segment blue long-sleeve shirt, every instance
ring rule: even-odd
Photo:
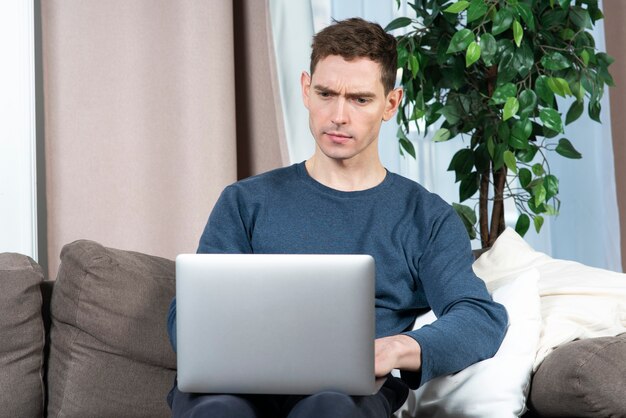
[[[380,337],[406,333],[421,345],[422,364],[421,373],[403,372],[402,377],[413,388],[435,377],[458,371],[478,361],[493,356],[502,341],[507,324],[506,310],[492,300],[483,282],[474,275],[471,266],[473,259],[469,239],[459,218],[448,204],[415,182],[388,172],[383,182],[375,187],[364,191],[344,192],[326,187],[309,176],[304,165],[300,163],[237,182],[224,190],[213,210],[200,240],[198,253],[233,253],[368,254],[374,257],[376,265],[376,336]],[[438,318],[434,323],[417,330],[411,330],[416,316],[431,308]],[[176,299],[171,303],[168,325],[172,345],[176,350],[175,319]]]

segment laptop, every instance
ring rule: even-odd
[[[374,376],[375,302],[375,261],[370,255],[321,255],[181,254],[176,259],[177,335],[178,389],[184,392],[305,395],[325,391],[337,391],[351,395],[369,395],[377,392],[386,380]]]

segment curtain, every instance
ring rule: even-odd
[[[626,27],[624,23],[626,19],[626,3],[622,1],[604,1],[604,8],[607,53],[615,58],[615,63],[611,65],[610,70],[616,85],[610,89],[610,117],[613,138],[615,175],[620,220],[621,242],[626,244],[626,167],[623,163],[626,153],[626,120],[623,115],[626,111]],[[626,267],[626,245],[622,245],[621,255],[622,265]]]
[[[6,0],[0,3],[0,51],[2,51],[2,65],[0,71],[0,252],[17,252],[37,259],[37,232],[36,217],[37,211],[35,150],[36,146],[36,134],[35,123],[36,109],[34,47],[34,6],[32,1],[16,0]]]
[[[560,179],[559,194],[562,203],[560,216],[548,217],[540,234],[536,234],[532,228],[525,238],[536,249],[547,253],[556,258],[573,260],[592,266],[622,272],[622,263],[620,237],[620,223],[617,199],[616,174],[614,165],[613,146],[620,141],[615,141],[612,134],[610,97],[615,94],[607,88],[602,101],[601,125],[591,120],[586,112],[575,122],[565,127],[565,135],[584,156],[579,160],[570,160],[552,153],[549,158],[551,170]],[[596,41],[596,48],[600,51],[606,51],[605,36],[605,20],[599,20],[591,31]],[[569,109],[569,103],[561,101],[559,109]],[[617,66],[611,66],[610,71],[615,72]],[[614,3],[609,1],[604,4]]]
[[[288,146],[290,161],[294,163],[303,161],[311,156],[315,150],[314,141],[309,129],[308,114],[303,105],[301,93],[300,78],[302,71],[309,71],[310,51],[311,38],[314,32],[311,4],[307,1],[279,0],[269,0],[274,47],[277,52],[275,57],[281,102],[284,113],[284,129]]]
[[[540,235],[531,228],[525,238],[533,247],[554,257],[573,260],[597,267],[621,272],[620,228],[617,204],[615,175],[611,134],[610,108],[607,94],[603,103],[602,124],[597,124],[585,116],[575,123],[566,127],[566,136],[583,155],[582,160],[567,160],[554,153],[550,157],[550,165],[553,172],[560,180],[561,215],[556,218],[547,217]],[[397,125],[394,120],[383,124],[380,135],[379,149],[382,162],[389,170],[417,181],[449,202],[458,202],[458,185],[454,183],[454,175],[446,171],[450,161],[455,152],[463,146],[458,138],[442,143],[432,143],[430,136],[414,133],[411,138],[416,148],[417,159],[400,156],[396,135]],[[384,26],[397,16],[409,15],[412,11],[403,0],[398,10],[394,0],[310,0],[316,32],[330,23],[331,19],[339,20],[355,16],[359,16]],[[510,227],[514,226],[517,216],[515,207],[508,199],[505,203],[505,216]],[[604,50],[604,22],[599,20],[594,31],[598,49]],[[289,142],[302,140],[298,138],[287,138]],[[299,48],[309,48],[306,44],[300,43]],[[607,2],[614,7],[620,2]],[[479,247],[477,240],[472,246]],[[626,7],[620,6],[623,14]]]
[[[51,279],[56,275],[61,246],[78,239],[91,239],[108,246],[173,258],[179,253],[194,252],[211,208],[224,187],[240,178],[281,166],[288,162],[277,90],[267,3],[250,0],[232,2],[192,0],[183,2],[145,0],[79,1],[49,0],[42,3],[41,11],[45,128],[46,219],[48,268]]]

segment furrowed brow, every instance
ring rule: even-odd
[[[319,85],[316,85],[313,87],[316,92],[321,93],[325,93],[333,95],[339,95],[339,93],[327,87]]]
[[[347,99],[365,98],[366,99],[375,97],[375,94],[371,92],[354,92],[346,94]]]
[[[361,92],[350,92],[345,95],[347,99],[364,98],[373,98],[376,96],[374,92],[363,91]],[[312,86],[316,92],[320,93],[324,93],[332,95],[339,95],[340,93],[328,87],[319,85]]]

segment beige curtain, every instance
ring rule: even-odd
[[[613,140],[613,144],[615,163],[616,187],[620,217],[621,253],[623,271],[626,271],[626,163],[626,120],[624,116],[626,112],[626,25],[626,2],[619,0],[604,0],[603,5],[603,10],[605,17],[606,46],[608,54],[615,58],[615,62],[609,67],[616,85],[610,88],[611,124]]]
[[[78,239],[91,239],[108,246],[172,258],[182,252],[194,252],[211,208],[224,187],[237,179],[288,164],[282,127],[267,5],[265,1],[145,0],[45,0],[41,5],[44,103],[47,247],[49,277],[56,277],[61,246]]]

